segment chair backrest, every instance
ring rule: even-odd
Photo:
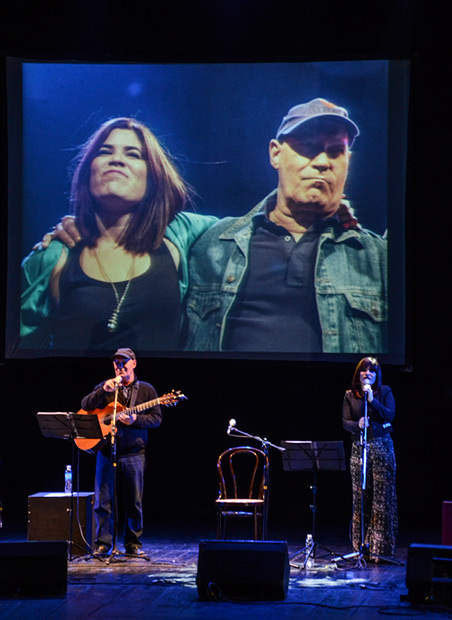
[[[268,474],[269,462],[268,457],[262,450],[247,446],[241,446],[239,447],[229,448],[220,455],[217,461],[217,468],[220,480],[219,499],[265,499],[268,485]]]

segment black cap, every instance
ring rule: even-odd
[[[112,357],[113,360],[117,357],[124,357],[124,358],[136,360],[136,358],[135,354],[133,350],[129,348],[119,348]]]

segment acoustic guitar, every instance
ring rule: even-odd
[[[105,440],[111,431],[111,424],[114,414],[114,402],[110,402],[104,409],[96,409],[88,411],[81,409],[77,414],[96,415],[98,418],[103,438],[97,439],[75,438],[75,443],[80,450],[95,452],[102,448],[105,444]],[[116,415],[123,413],[129,414],[140,413],[157,405],[168,406],[173,406],[182,400],[188,399],[187,397],[179,391],[172,390],[172,392],[129,408],[117,402]]]

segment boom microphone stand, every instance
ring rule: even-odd
[[[285,449],[270,442],[265,438],[262,438],[256,435],[252,435],[246,432],[239,430],[236,426],[236,419],[230,419],[228,425],[227,434],[233,437],[246,437],[260,442],[262,450],[268,458],[268,448],[272,447],[284,453]],[[267,500],[264,507],[264,525],[263,530],[264,534],[264,538],[266,538],[266,534],[268,517],[268,506],[269,502]],[[264,487],[267,492],[267,498],[269,493],[269,472],[267,467],[264,467]]]
[[[256,435],[252,435],[240,430],[236,426],[236,419],[231,419],[227,430],[227,434],[233,437],[245,437],[249,438],[254,439],[260,442],[262,447],[262,451],[268,456],[268,447],[272,447],[284,453],[285,448],[276,445],[272,443],[265,438],[263,439]]]

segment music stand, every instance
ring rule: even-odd
[[[41,432],[44,437],[51,438],[72,439],[72,453],[71,462],[72,472],[75,472],[75,444],[74,439],[78,438],[89,439],[102,439],[103,436],[97,415],[86,415],[69,412],[38,412],[36,415]],[[74,503],[73,486],[71,490],[70,516],[69,560],[72,560],[73,532],[73,511]]]
[[[94,439],[102,439],[103,437],[98,418],[97,416],[67,412],[40,412],[36,414],[43,437],[69,439],[81,438]]]
[[[331,550],[321,546],[316,541],[317,483],[317,471],[346,471],[344,446],[342,441],[301,441],[287,440],[281,442],[281,446],[286,450],[282,453],[283,459],[283,469],[286,471],[312,471],[313,477],[313,482],[311,486],[313,500],[310,506],[312,513],[312,542],[289,557],[291,559],[303,553],[305,554],[305,558],[303,566],[293,565],[298,568],[305,568],[310,557],[315,557],[315,549],[319,548],[332,555],[334,554]]]

